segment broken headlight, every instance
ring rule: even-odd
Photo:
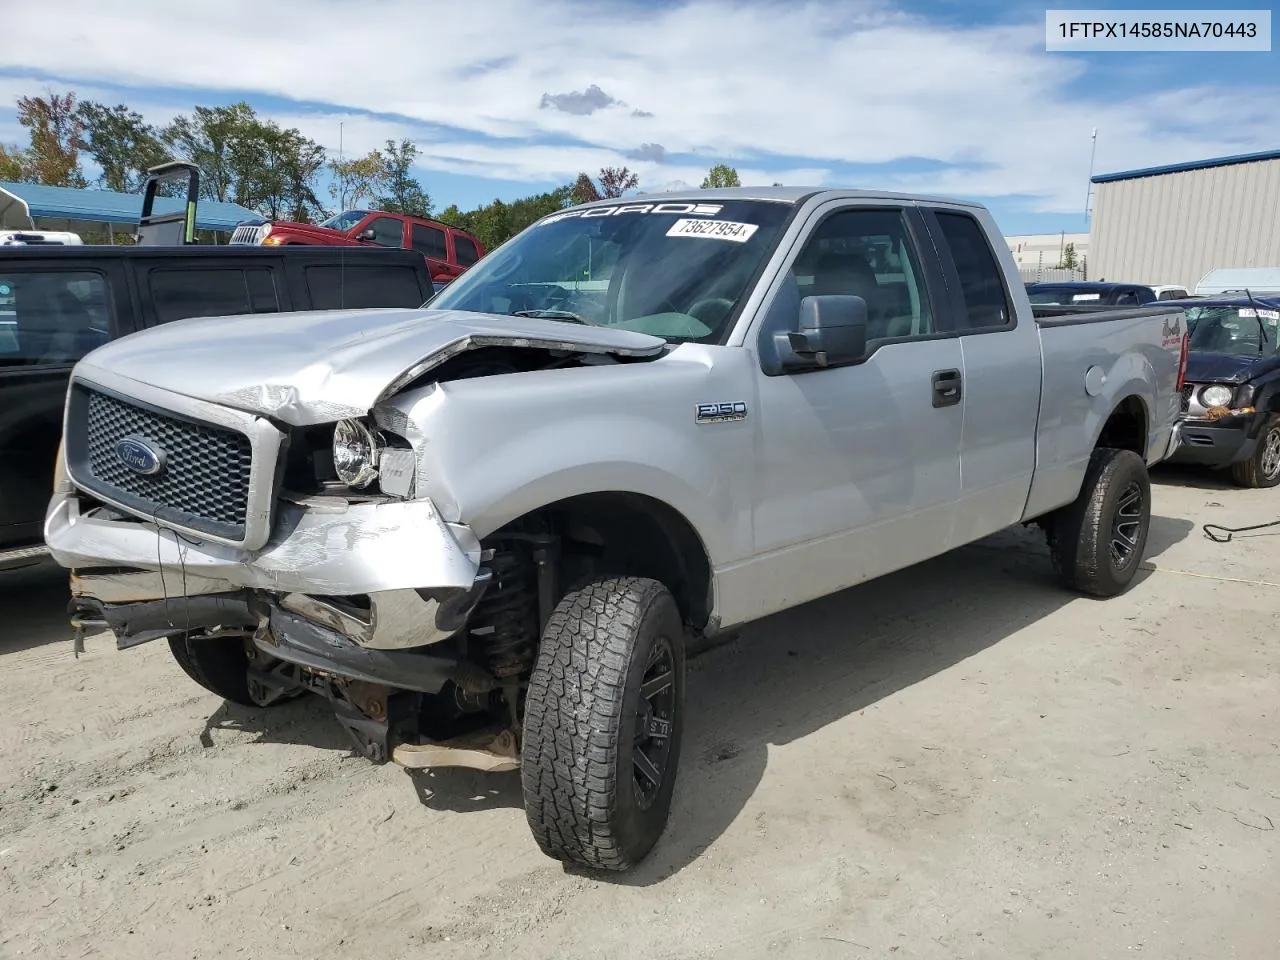
[[[354,489],[362,489],[377,479],[380,455],[385,442],[378,430],[362,420],[346,419],[336,423],[333,441],[333,461],[335,473],[342,482]]]

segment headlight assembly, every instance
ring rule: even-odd
[[[342,482],[355,489],[367,487],[377,479],[380,455],[385,444],[381,434],[362,420],[346,419],[336,423],[333,442],[333,463],[336,474]]]
[[[1233,397],[1233,392],[1231,388],[1221,385],[1212,385],[1201,388],[1200,399],[1202,405],[1207,408],[1216,407],[1226,407],[1230,405]]]

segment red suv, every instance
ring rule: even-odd
[[[485,249],[477,238],[463,231],[429,219],[381,211],[346,210],[318,225],[284,221],[251,221],[238,225],[230,240],[230,244],[263,245],[308,244],[313,245],[377,245],[415,250],[424,255],[433,281],[448,282],[460,275],[486,253]]]

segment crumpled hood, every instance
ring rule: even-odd
[[[502,345],[551,348],[632,356],[656,356],[666,347],[664,339],[640,333],[550,320],[439,310],[405,309],[367,309],[293,312],[180,320],[132,334],[95,349],[79,362],[74,374],[93,381],[95,368],[182,395],[278,419],[299,427],[365,414],[384,396],[394,392],[430,367],[471,346]]]
[[[1253,374],[1254,367],[1265,356],[1239,355],[1191,351],[1187,359],[1186,380],[1195,383],[1241,383],[1247,381]]]

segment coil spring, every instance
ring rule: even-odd
[[[536,569],[525,551],[498,549],[488,565],[494,577],[472,616],[471,635],[475,644],[482,650],[491,674],[500,680],[518,676],[532,668],[536,652],[537,630],[537,602]]]

